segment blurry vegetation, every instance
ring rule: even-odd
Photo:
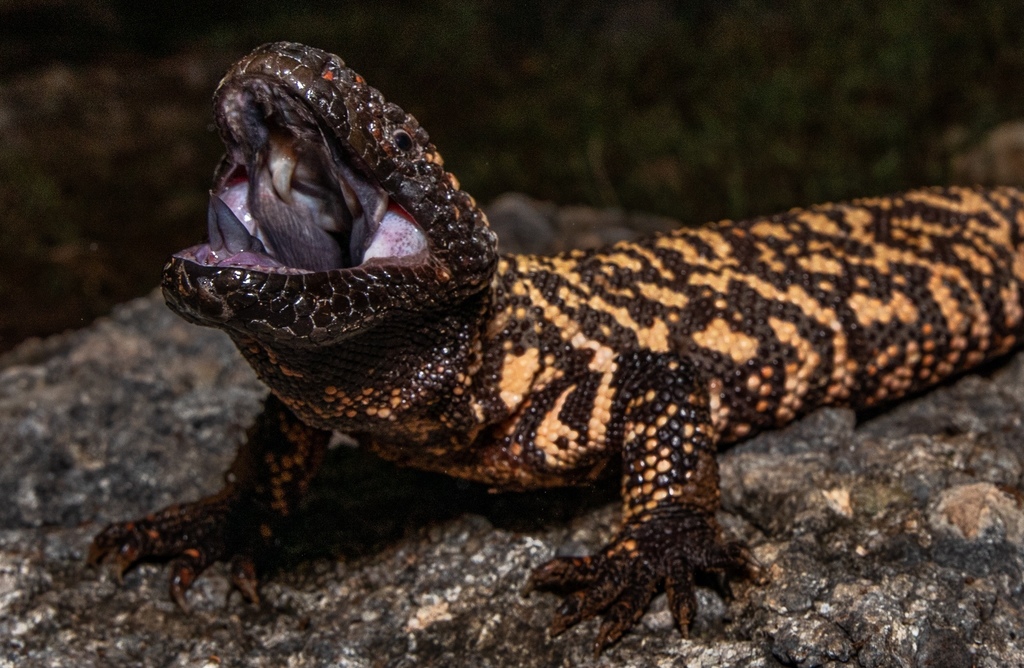
[[[950,148],[942,140],[952,127],[965,128],[972,139],[995,123],[1024,113],[1024,2],[1003,0],[939,3],[930,0],[734,1],[677,3],[649,1],[613,3],[588,0],[574,2],[465,3],[383,3],[345,8],[333,19],[317,14],[317,8],[220,32],[223,41],[292,38],[333,49],[393,98],[420,118],[467,189],[485,201],[509,189],[560,202],[582,202],[652,211],[696,223],[720,216],[740,217],[815,201],[867,194],[944,181]]]
[[[630,1],[419,2],[390,0],[362,3],[223,1],[216,3],[139,3],[126,0],[0,1],[0,87],[0,301],[34,283],[88,304],[71,310],[85,317],[156,285],[161,257],[202,236],[206,183],[220,147],[209,128],[208,99],[218,76],[228,64],[261,41],[298,40],[334,51],[423,123],[466,189],[484,202],[509,189],[562,203],[587,203],[668,214],[688,223],[774,212],[788,207],[947,181],[952,136],[969,143],[998,122],[1024,115],[1024,4],[1018,0],[964,0],[953,4],[925,0],[810,0]],[[35,113],[32,87],[57,71],[73,73],[82,101],[92,92],[119,99],[71,105],[48,116]],[[13,134],[3,108],[26,115]],[[96,121],[116,126],[114,142]],[[23,272],[30,260],[44,276]],[[111,107],[90,115],[89,104]],[[178,62],[182,72],[165,75]]]

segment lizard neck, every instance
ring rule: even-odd
[[[378,441],[400,442],[411,445],[450,441],[457,434],[474,434],[489,421],[489,414],[474,397],[473,383],[482,358],[482,333],[490,316],[492,293],[485,290],[440,313],[397,312],[362,332],[331,346],[287,344],[236,334],[232,338],[263,382],[306,423],[320,428],[346,432]]]

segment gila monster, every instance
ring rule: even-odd
[[[552,559],[532,573],[533,586],[567,593],[550,627],[555,634],[587,618],[602,615],[596,649],[612,644],[638,620],[657,591],[666,590],[671,611],[684,633],[695,609],[694,575],[706,571],[750,575],[758,570],[745,546],[725,539],[714,517],[720,503],[715,449],[827,405],[864,409],[916,392],[1012,349],[1024,333],[1022,302],[1024,193],[1008,188],[931,188],[707,226],[553,257],[501,256],[483,213],[444,165],[423,127],[331,54],[295,43],[261,46],[230,69],[215,94],[215,116],[227,152],[215,174],[208,217],[209,242],[178,252],[164,268],[163,291],[170,307],[191,322],[225,330],[271,392],[219,494],[108,527],[94,539],[89,558],[126,568],[141,558],[172,558],[170,593],[184,607],[186,590],[209,563],[227,559],[234,583],[252,600],[271,543],[306,491],[334,429],[349,434],[367,449],[391,461],[514,490],[589,483],[607,474],[621,480],[622,526],[610,544],[594,556]]]

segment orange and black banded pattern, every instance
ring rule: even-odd
[[[596,251],[579,251],[552,258],[515,256],[502,258],[494,284],[494,312],[483,337],[482,387],[493,377],[492,391],[505,417],[498,431],[502,448],[544,470],[575,471],[599,464],[605,451],[631,432],[653,452],[665,438],[656,432],[672,420],[705,434],[706,447],[729,443],[763,429],[780,426],[816,407],[838,404],[863,409],[919,390],[1012,349],[1024,333],[1023,282],[1024,194],[1014,189],[933,188],[842,204],[829,204],[741,222],[728,221]],[[620,394],[630,372],[622,358],[639,353],[646,355],[643,365],[690,378],[696,396],[688,401],[658,396],[655,386],[624,403]],[[636,423],[621,416],[658,399],[664,404],[655,425]],[[685,405],[701,406],[708,423],[680,420],[674,415]]]
[[[695,609],[694,576],[701,572],[757,572],[745,546],[725,540],[714,518],[720,502],[715,449],[827,405],[866,409],[914,393],[1013,349],[1024,335],[1024,192],[1009,188],[931,188],[684,230],[639,241],[551,257],[500,256],[483,212],[449,172],[422,127],[331,54],[292,43],[263,46],[232,68],[217,94],[216,116],[228,150],[213,189],[239,206],[237,193],[248,188],[251,217],[283,234],[317,211],[315,238],[341,240],[330,254],[343,264],[319,269],[291,265],[229,219],[211,227],[239,260],[227,258],[223,246],[198,246],[176,255],[165,268],[164,293],[171,307],[193,322],[226,330],[272,393],[221,494],[106,529],[93,544],[92,560],[112,559],[122,569],[145,557],[173,557],[172,592],[181,603],[188,585],[212,560],[231,560],[235,583],[253,600],[264,555],[315,473],[331,430],[347,432],[369,450],[398,463],[484,482],[498,489],[531,489],[619,478],[623,526],[610,544],[594,556],[553,559],[534,570],[532,585],[566,594],[550,628],[557,634],[587,617],[603,616],[596,646],[599,651],[629,630],[661,589],[683,633]],[[389,218],[366,224],[366,210],[387,208]],[[293,258],[317,254],[290,238]],[[374,257],[361,256],[363,238],[374,239]]]

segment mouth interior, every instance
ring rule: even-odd
[[[356,267],[371,262],[410,263],[423,255],[428,247],[425,234],[409,213],[389,196],[377,181],[349,162],[337,140],[328,140],[301,103],[281,93],[260,102],[252,92],[241,88],[224,97],[222,112],[228,131],[228,155],[211,191],[208,212],[209,242],[183,251],[178,256],[204,265],[234,267],[280,273],[309,273]]]

